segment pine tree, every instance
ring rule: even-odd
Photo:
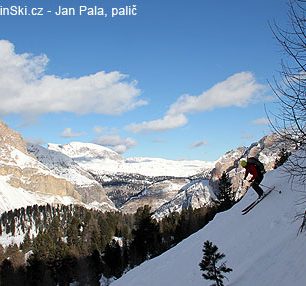
[[[2,245],[0,243],[0,266],[1,264],[5,259],[6,257],[4,251],[5,253],[5,251]]]
[[[107,278],[114,276],[118,278],[121,276],[124,270],[122,252],[121,248],[118,242],[114,240],[108,244],[105,249],[103,257],[103,260],[105,264],[105,269],[104,273]]]
[[[232,184],[230,180],[229,175],[226,173],[224,171],[219,181],[219,189],[220,191],[219,196],[219,200],[221,204],[220,207],[221,211],[226,210],[232,207],[235,202],[234,195],[232,189]]]
[[[0,285],[15,285],[14,272],[14,268],[11,261],[9,259],[5,259],[0,266],[0,273],[1,271],[0,280]]]
[[[16,269],[23,266],[25,262],[25,258],[23,253],[20,251],[18,246],[16,245],[18,244],[11,244],[6,248],[5,255],[10,261],[15,270]]]
[[[153,257],[158,254],[160,243],[160,238],[159,227],[156,222],[151,216],[151,208],[147,205],[143,206],[145,207],[140,207],[137,211],[135,215],[135,223],[136,229],[134,229],[132,233],[133,235],[133,241],[131,247],[132,251],[135,251],[136,259],[136,264],[140,263],[151,257]]]
[[[211,285],[214,286],[224,286],[223,281],[224,278],[226,278],[223,273],[228,273],[232,271],[232,269],[227,267],[224,261],[220,266],[217,265],[219,261],[223,259],[226,256],[222,253],[218,252],[218,247],[211,242],[207,240],[204,244],[203,251],[203,256],[202,260],[199,264],[200,268],[203,272],[202,276],[206,279],[208,280],[212,280],[216,282],[216,284]]]
[[[165,249],[165,250],[169,248],[174,244],[175,240],[176,228],[177,228],[180,216],[178,212],[174,212],[169,214],[169,215],[165,217],[159,222],[162,239],[163,249]]]
[[[79,219],[74,216],[73,216],[71,220],[67,225],[67,243],[69,247],[73,246],[78,247],[80,246],[80,236],[79,238],[80,227],[81,223]]]
[[[31,249],[32,243],[30,236],[30,235],[29,231],[27,231],[24,237],[23,243],[21,244],[21,248],[24,253],[25,253]]]

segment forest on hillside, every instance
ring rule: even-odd
[[[118,278],[126,271],[134,267],[147,259],[157,256],[201,228],[213,218],[217,211],[217,207],[207,207],[195,210],[191,209],[184,210],[180,213],[173,213],[159,221],[153,220],[149,205],[139,208],[135,214],[125,214],[118,212],[102,212],[75,205],[66,206],[62,205],[53,206],[49,205],[40,206],[36,205],[25,208],[17,209],[3,213],[0,219],[0,234],[8,240],[14,236],[23,236],[23,241],[20,245],[12,244],[5,248],[0,245],[0,279],[1,285],[67,285],[76,281],[81,285],[99,285],[99,280],[102,275],[107,278],[113,277]]]

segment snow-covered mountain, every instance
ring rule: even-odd
[[[197,160],[168,160],[160,158],[143,158],[145,157],[137,158],[127,158],[125,159],[111,149],[95,144],[91,143],[71,142],[73,143],[63,145],[53,144],[48,144],[48,149],[63,153],[71,158],[86,170],[98,175],[101,174],[139,174],[145,176],[155,177],[159,176],[182,177],[187,177],[209,170],[214,166],[214,162],[209,162]]]
[[[266,174],[262,184],[269,186],[275,186],[277,191],[273,192],[262,201],[250,212],[246,215],[241,215],[241,210],[258,197],[251,188],[243,199],[227,212],[220,213],[206,226],[201,230],[183,241],[165,253],[144,263],[128,272],[122,277],[110,285],[113,286],[182,286],[191,285],[196,286],[211,285],[212,281],[204,280],[199,265],[203,255],[202,251],[203,243],[207,240],[218,246],[220,252],[225,253],[227,266],[233,269],[232,273],[227,274],[228,280],[225,285],[246,286],[298,286],[305,285],[306,278],[304,253],[306,253],[305,232],[297,235],[302,221],[296,219],[296,214],[303,214],[305,210],[305,204],[296,204],[306,193],[306,185],[297,180],[291,181],[283,166]]]
[[[32,144],[27,145],[19,134],[1,123],[0,128],[0,171],[1,181],[11,188],[19,189],[26,192],[34,192],[35,196],[29,195],[31,204],[50,202],[49,195],[60,196],[53,199],[58,202],[60,197],[65,197],[64,201],[77,202],[103,210],[120,210],[124,212],[135,212],[139,207],[149,204],[156,217],[159,218],[173,211],[178,211],[190,207],[197,208],[214,203],[218,189],[218,181],[223,171],[229,173],[232,180],[233,187],[238,190],[237,197],[244,193],[240,186],[242,169],[238,165],[240,158],[257,155],[265,164],[267,169],[271,169],[280,148],[274,135],[267,136],[248,147],[241,147],[227,153],[215,162],[208,162],[196,160],[169,160],[158,158],[124,158],[113,150],[96,144],[90,143],[73,142],[65,145],[49,144],[47,148]],[[3,211],[14,207],[14,202],[6,205],[2,203]],[[1,194],[3,202],[13,201],[4,198],[9,193]],[[15,207],[21,207],[20,202]],[[18,193],[17,189],[12,193]],[[40,198],[36,199],[38,193]],[[48,193],[48,197],[43,196]]]
[[[70,158],[64,158],[62,154],[53,154],[50,157],[47,149],[48,154],[40,147],[31,146],[28,151],[27,144],[19,134],[8,127],[5,123],[0,122],[0,196],[1,200],[0,207],[0,212],[16,208],[25,207],[29,205],[39,204],[56,203],[72,204],[92,203],[97,207],[100,203],[101,209],[107,210],[114,209],[114,205],[108,198],[100,185],[88,174],[75,164],[74,164]],[[44,157],[44,160],[39,160],[34,155]],[[90,199],[86,199],[89,197],[86,193],[90,193]],[[93,195],[95,191],[97,195]]]
[[[28,152],[32,154],[38,161],[49,169],[53,173],[63,178],[72,183],[76,190],[80,195],[81,201],[85,203],[90,204],[94,203],[97,208],[100,205],[101,210],[115,210],[115,207],[113,203],[107,196],[101,185],[95,180],[91,174],[86,171],[81,167],[71,158],[60,152],[49,150],[39,145],[28,144],[27,148]]]
[[[183,186],[177,194],[170,201],[166,202],[157,209],[155,210],[154,215],[155,218],[158,219],[166,216],[173,212],[180,212],[184,209],[188,209],[190,207],[196,209],[214,204],[218,200],[209,183],[209,180],[203,180],[194,180],[187,184]]]
[[[72,184],[71,184],[63,178],[54,174],[43,164],[38,161],[27,152],[26,144],[20,135],[16,132],[7,127],[4,123],[0,122],[0,186],[0,198],[1,196],[0,212],[14,208],[45,201],[58,201],[64,202],[69,198],[69,202],[74,202],[79,201],[80,196],[75,190]]]
[[[125,212],[135,212],[137,208],[146,204],[150,204],[153,210],[174,199],[185,185],[193,181],[187,176],[193,176],[199,173],[207,175],[213,166],[213,162],[193,161],[174,161],[156,158],[124,158],[117,153],[105,147],[95,144],[74,142],[65,145],[49,144],[48,148],[39,145],[27,144],[19,134],[1,122],[0,127],[0,176],[1,186],[0,195],[2,199],[0,212],[28,205],[53,203],[83,203],[90,207],[94,207],[103,210],[116,210],[120,209]]]
[[[73,142],[65,145],[49,144],[47,149],[51,152],[61,153],[65,156],[69,157],[83,169],[89,172],[103,187],[109,197],[122,212],[135,212],[138,208],[147,204],[150,205],[153,211],[160,209],[156,216],[166,215],[170,209],[179,211],[187,206],[199,207],[200,196],[209,197],[206,193],[209,188],[204,189],[197,183],[198,179],[188,178],[200,174],[201,179],[207,179],[211,170],[214,166],[214,162],[197,161],[198,160],[188,161],[184,160],[180,161],[169,160],[158,158],[124,158],[115,152],[105,147],[90,143]],[[186,185],[194,185],[193,191],[188,192],[188,196],[182,194]],[[169,202],[169,207],[161,212],[161,207]],[[193,195],[198,199],[191,200],[192,195],[197,190],[199,196]],[[179,205],[174,206],[175,202]]]

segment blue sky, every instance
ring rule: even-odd
[[[266,123],[264,105],[273,112],[273,94],[267,83],[277,76],[283,54],[267,23],[274,20],[283,26],[287,24],[287,0],[232,0],[213,0],[169,1],[152,0],[58,1],[28,1],[28,8],[41,7],[54,12],[58,6],[77,8],[81,5],[104,7],[109,17],[89,16],[56,16],[51,13],[40,17],[28,16],[0,16],[0,117],[11,127],[19,131],[27,140],[44,144],[49,142],[63,144],[71,141],[94,142],[110,147],[126,156],[145,156],[178,159],[214,160],[230,149],[249,144],[271,131]],[[137,5],[137,16],[110,17],[111,8],[127,5]],[[1,5],[25,5],[25,1],[10,0]]]

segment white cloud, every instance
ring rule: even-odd
[[[242,73],[237,73],[218,83],[208,90],[197,96],[185,95],[179,97],[177,101],[171,105],[163,118],[150,121],[146,121],[129,125],[127,128],[133,132],[156,131],[160,131],[180,127],[185,125],[189,122],[185,114],[196,112],[203,112],[209,110],[234,106],[239,107],[246,106],[257,100],[264,99],[261,95],[265,88],[263,85],[257,83],[252,73],[248,72],[240,72]]]
[[[255,121],[252,121],[253,124],[258,125],[269,125],[270,122],[269,122],[268,118],[262,117],[264,118],[260,118],[253,120]]]
[[[191,146],[193,148],[198,148],[206,145],[209,143],[205,140],[201,140],[203,141],[198,141],[193,143]]]
[[[71,129],[73,128],[65,128],[61,134],[61,137],[68,138],[72,138],[79,137],[84,135],[84,132],[75,132]]]
[[[176,115],[172,114],[167,114],[161,119],[159,119],[151,121],[145,121],[139,124],[131,124],[126,128],[130,131],[137,133],[137,132],[152,131],[162,131],[166,130],[180,127],[185,125],[188,121],[188,120],[184,114],[180,114]]]
[[[99,134],[106,130],[106,127],[98,126],[94,126],[93,131],[98,134]]]
[[[94,143],[107,147],[108,147],[117,152],[121,154],[125,152],[129,149],[137,145],[137,143],[134,139],[127,137],[129,138],[122,138],[118,135],[106,135],[98,137],[94,141]]]
[[[225,80],[215,85],[211,88],[198,96],[183,95],[171,106],[168,112],[170,114],[186,113],[195,112],[200,112],[217,108],[234,106],[241,107],[246,106],[259,98],[259,93],[265,89],[263,85],[257,83],[252,73],[248,72],[240,72],[242,73],[237,73],[229,77]]]
[[[132,81],[127,81],[127,76],[115,71],[109,73],[102,71],[92,74],[76,78],[67,78],[44,74],[49,60],[46,55],[34,56],[26,53],[22,54],[16,54],[14,50],[14,46],[11,42],[4,40],[0,40],[0,114],[10,114],[8,113],[36,115],[53,112],[71,112],[79,114],[95,113],[112,115],[119,114],[147,103],[143,100],[139,100],[140,91],[136,86],[138,82]]]

